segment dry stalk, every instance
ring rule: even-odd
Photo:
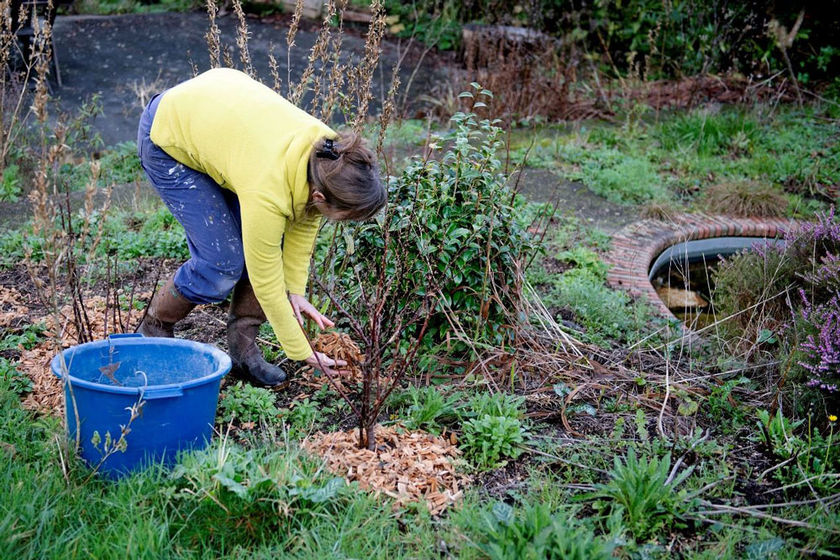
[[[221,32],[217,24],[216,20],[218,13],[218,9],[215,0],[206,0],[206,8],[210,22],[208,32],[204,35],[207,42],[211,68],[216,68],[220,67],[221,61]]]
[[[331,23],[336,14],[336,8],[334,0],[328,0],[324,17],[316,38],[315,42],[310,50],[306,66],[298,82],[291,90],[290,99],[295,104],[300,105],[306,92],[311,89],[313,96],[310,109],[317,105],[320,95],[322,78],[314,79],[316,64],[321,63],[321,77],[326,71],[327,63],[331,57],[331,38],[332,34]]]
[[[382,0],[372,0],[370,8],[373,13],[366,38],[364,55],[362,61],[347,74],[351,89],[351,94],[356,98],[356,115],[352,122],[352,127],[359,132],[367,118],[370,102],[373,98],[372,91],[372,81],[374,72],[378,64],[381,53],[381,41],[387,25],[386,20],[386,14]]]
[[[279,74],[279,66],[274,51],[274,45],[270,43],[268,54],[268,59],[270,72],[273,81],[272,88],[276,93],[281,94],[282,86],[282,81]]]
[[[291,67],[291,52],[292,48],[295,44],[295,38],[298,31],[303,9],[303,0],[296,0],[295,8],[286,38],[287,48],[287,96],[291,98],[292,92]]]
[[[250,34],[248,30],[246,18],[242,5],[241,0],[233,0],[233,8],[238,20],[237,33],[237,37],[236,41],[244,71],[252,78],[256,78],[256,74],[254,70],[248,45]]]

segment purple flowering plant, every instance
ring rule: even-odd
[[[836,398],[840,389],[840,224],[833,209],[819,216],[815,222],[803,224],[799,231],[788,236],[787,249],[803,256],[806,265],[798,275],[804,282],[804,287],[799,288],[800,307],[796,313],[798,317],[794,324],[799,332],[798,365],[802,367],[807,376],[806,386]]]

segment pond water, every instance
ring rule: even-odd
[[[674,315],[692,329],[700,329],[714,322],[715,318],[713,297],[714,291],[714,272],[724,258],[744,250],[749,250],[757,245],[774,244],[779,241],[755,237],[720,237],[708,239],[688,241],[674,245],[663,251],[650,267],[649,278],[658,295]]]

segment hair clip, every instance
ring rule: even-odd
[[[337,160],[340,156],[340,154],[336,153],[334,147],[334,141],[331,139],[325,139],[324,143],[322,148],[316,151],[316,157],[320,158],[324,158],[332,160]]]

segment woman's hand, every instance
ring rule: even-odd
[[[334,322],[324,315],[319,312],[304,296],[296,294],[290,294],[289,299],[298,322],[303,326],[303,314],[309,316],[318,326],[322,330],[326,328],[334,326]]]
[[[342,360],[334,360],[331,358],[320,352],[316,352],[304,361],[314,368],[318,369],[330,376],[339,374],[341,368],[347,365],[346,361]]]

